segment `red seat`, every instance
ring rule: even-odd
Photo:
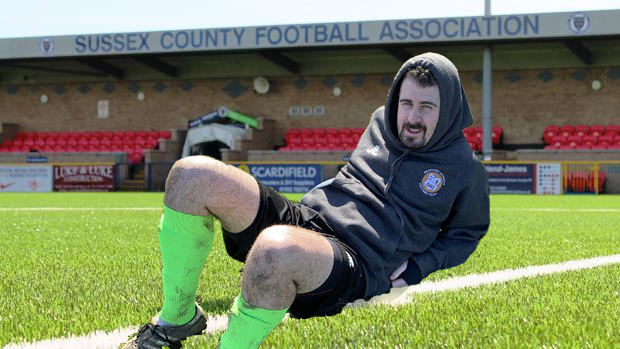
[[[171,139],[171,132],[166,130],[162,130],[160,131],[159,132],[159,138],[170,139]]]
[[[157,139],[159,136],[159,131],[155,130],[151,130],[147,132],[147,138],[153,138]]]
[[[551,145],[553,145],[559,148],[560,146],[565,145],[567,141],[567,137],[563,136],[557,136],[553,137]]]
[[[40,137],[39,137],[35,139],[34,144],[37,147],[42,147],[44,146],[46,142],[44,138]]]
[[[598,177],[598,183],[595,183],[596,176],[594,172],[591,172],[588,177],[588,191],[602,193],[603,191],[604,183],[606,179],[606,176],[604,172],[600,171],[599,170]],[[599,189],[597,190],[594,189]]]
[[[480,142],[479,142],[476,140],[470,140],[468,142],[473,151],[477,151],[481,149],[481,147]]]
[[[302,133],[301,138],[301,143],[307,145],[313,145],[315,144],[315,140],[313,135],[312,134]]]
[[[614,138],[608,135],[603,135],[599,137],[598,136],[598,140],[597,144],[599,145],[603,145],[608,146],[614,143]]]
[[[159,140],[158,142],[157,138],[150,138],[150,137],[146,139],[146,143],[145,145],[147,149],[156,149],[159,145]]]
[[[582,144],[582,137],[577,135],[572,135],[567,137],[567,141],[566,144],[575,147]]]
[[[144,158],[144,154],[139,152],[132,152],[128,155],[130,164],[134,165],[142,163]]]
[[[599,136],[604,134],[605,126],[601,125],[592,125],[590,128],[590,135]]]
[[[574,134],[582,137],[588,134],[590,129],[590,127],[586,125],[576,125],[575,128]]]
[[[31,149],[27,146],[23,145],[12,145],[10,149],[11,152],[29,152],[30,150]]]
[[[350,133],[348,134],[341,133],[339,137],[339,142],[342,144],[348,143],[349,144],[353,143],[353,139]]]
[[[338,135],[339,131],[337,128],[327,128],[326,130],[327,136],[334,135],[334,136]]]
[[[352,133],[354,134],[358,134],[360,135],[364,133],[365,132],[365,128],[352,128]]]
[[[571,135],[575,132],[575,126],[568,124],[560,126],[560,134],[567,137]]]
[[[326,134],[326,129],[324,128],[315,128],[311,130],[313,130],[313,135],[314,133],[315,138],[320,137],[324,137]]]
[[[338,131],[339,134],[350,135],[352,134],[352,129],[350,128],[339,128]]]
[[[571,185],[571,188],[573,192],[585,192],[588,184],[588,174],[584,171],[577,171],[572,173],[570,181]]]
[[[122,144],[113,143],[108,149],[109,151],[118,152],[122,152],[123,150],[124,149]]]
[[[291,146],[300,146],[301,144],[301,138],[297,137],[292,137],[287,141],[287,145],[290,147]]]
[[[492,143],[496,145],[499,144],[500,144],[503,133],[503,128],[499,126],[493,126],[492,129]]]
[[[596,136],[588,135],[587,135],[583,137],[582,142],[583,145],[592,146],[597,143],[598,139]]]
[[[146,140],[144,138],[140,137],[136,138],[136,139],[134,144],[139,147],[141,148],[145,148],[146,146]]]

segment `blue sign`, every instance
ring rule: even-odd
[[[532,194],[536,193],[535,182],[535,164],[510,164],[493,163],[485,165],[489,178],[490,194]]]
[[[277,191],[283,193],[303,193],[307,192],[314,187],[322,182],[322,169],[321,165],[315,164],[242,164],[236,166],[252,175],[264,184],[273,188]]]
[[[48,161],[47,157],[39,155],[27,155],[26,158],[26,162],[29,163],[47,163]]]
[[[247,27],[207,28],[145,32],[90,34],[34,38],[0,39],[0,59],[52,56],[73,56],[112,55],[207,51],[214,50],[245,50],[296,47],[319,47],[353,45],[377,45],[403,43],[410,44],[467,41],[486,41],[523,39],[566,38],[577,36],[617,36],[620,31],[620,10],[606,10],[601,11],[530,14],[389,20],[328,23],[271,25]]]
[[[466,40],[539,35],[541,26],[539,15],[511,15],[509,16],[497,16],[427,19],[369,22],[361,22],[267,26],[240,28],[220,28],[138,33],[79,35],[74,37],[74,53],[79,54],[128,53],[197,50],[255,48],[295,46],[336,45],[405,42],[425,42],[437,40]]]

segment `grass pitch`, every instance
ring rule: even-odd
[[[162,303],[160,261],[156,229],[163,207],[163,193],[64,193],[14,194],[2,193],[0,197],[0,246],[3,256],[0,269],[0,345],[94,332],[142,324],[158,311]],[[336,317],[285,321],[267,339],[262,347],[287,348],[319,348],[496,347],[619,348],[620,341],[620,265],[616,264],[587,270],[562,273],[461,290],[416,295],[410,304],[395,307],[387,306],[348,308]],[[529,196],[505,195],[491,197],[491,228],[475,253],[461,266],[431,274],[428,280],[439,280],[457,276],[566,261],[620,253],[620,196]],[[240,269],[243,265],[226,256],[220,234],[216,234],[213,248],[202,274],[198,291],[205,311],[212,314],[224,314],[239,291]],[[184,345],[189,348],[212,348],[217,344],[218,334],[189,339]]]

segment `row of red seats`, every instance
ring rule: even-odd
[[[602,193],[604,188],[604,184],[606,179],[606,175],[603,171],[599,171],[598,176],[598,187],[595,186],[595,180],[596,176],[595,173],[587,171],[574,171],[566,173],[566,191],[569,192],[579,193],[590,192],[594,193],[595,192]]]
[[[483,132],[482,127],[470,127],[463,130],[465,136],[467,141],[470,145],[474,151],[478,151],[482,150],[482,144]],[[503,128],[499,126],[492,126],[492,144],[497,145],[501,143],[503,134]]]
[[[609,134],[604,134],[600,136],[589,135],[581,136],[577,135],[565,136],[558,135],[553,137],[548,145],[545,146],[545,149],[620,149],[620,134],[613,135]]]
[[[171,139],[171,131],[111,131],[103,132],[97,131],[91,132],[24,132],[18,133],[15,139],[4,140],[0,145],[0,152],[59,152],[63,153],[70,152],[127,152],[130,164],[138,164],[144,162],[144,149],[157,149],[160,139]]]
[[[620,134],[620,125],[610,124],[612,125],[569,125],[549,125],[545,127],[543,135],[543,142],[547,145],[552,144],[554,137],[559,136],[567,137],[572,136],[579,136],[583,137],[590,136],[599,137],[604,136],[613,138]]]
[[[24,140],[29,138],[33,139],[42,138],[46,139],[49,138],[79,138],[83,137],[88,138],[107,138],[111,139],[116,137],[121,138],[153,138],[158,139],[162,138],[167,139],[171,139],[171,132],[167,130],[140,130],[136,131],[132,130],[126,131],[119,131],[68,131],[52,132],[42,131],[20,132],[17,133],[15,139],[20,139]]]
[[[292,128],[287,131],[284,138],[286,143],[284,147],[279,148],[280,151],[327,151],[338,150],[351,151],[355,149],[359,140],[365,129],[361,128],[308,128],[302,129]]]

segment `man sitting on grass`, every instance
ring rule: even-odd
[[[328,183],[315,188],[305,195],[299,204],[290,201],[243,171],[208,157],[187,157],[176,162],[167,179],[164,213],[159,230],[162,265],[164,302],[161,311],[124,348],[179,348],[181,341],[206,329],[206,316],[195,300],[199,275],[209,253],[213,239],[213,218],[220,220],[226,249],[230,256],[245,263],[240,292],[230,310],[228,327],[220,340],[219,348],[257,348],[288,312],[296,318],[336,315],[348,303],[389,292],[391,288],[417,284],[432,272],[462,264],[470,256],[490,226],[487,171],[475,157],[462,131],[473,123],[473,119],[457,70],[449,60],[438,54],[429,53],[411,58],[400,69],[389,92],[386,104],[375,112],[348,164]]]

